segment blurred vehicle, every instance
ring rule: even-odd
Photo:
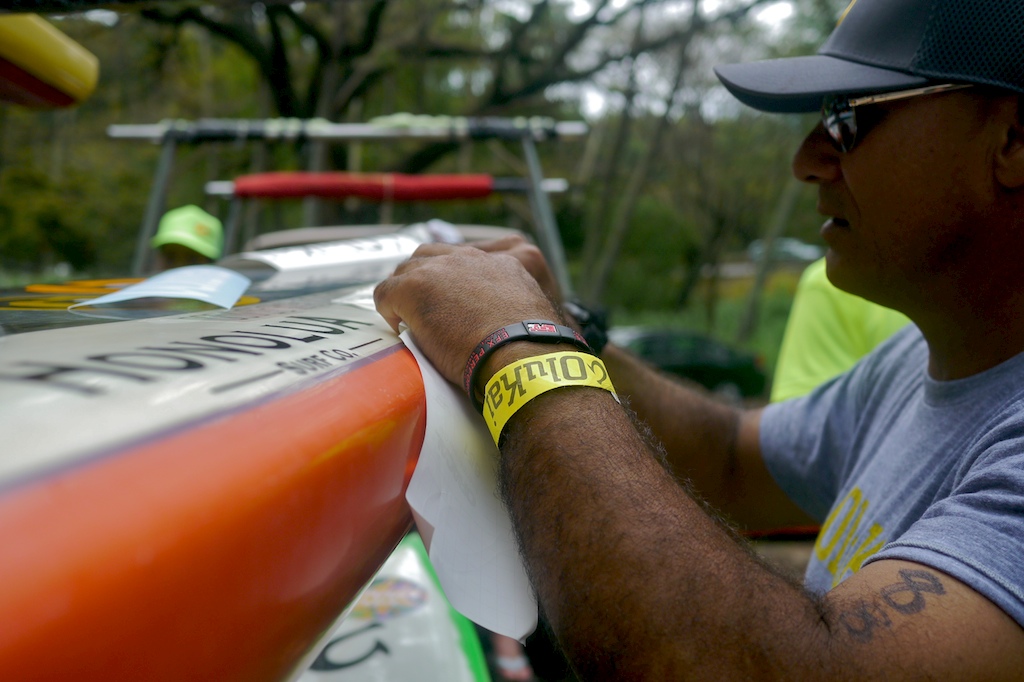
[[[767,382],[763,360],[757,355],[732,348],[708,336],[681,329],[634,326],[609,329],[609,341],[628,349],[665,372],[691,380],[729,399],[757,397],[764,394]]]
[[[817,245],[806,243],[794,238],[784,237],[775,239],[772,243],[772,260],[778,262],[810,262],[821,258],[824,254],[824,249]],[[765,254],[765,240],[757,239],[750,243],[747,252],[750,260],[756,262],[761,260]]]

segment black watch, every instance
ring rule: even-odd
[[[572,316],[580,328],[583,337],[596,355],[600,355],[608,341],[607,331],[608,327],[608,313],[603,308],[586,306],[576,298],[563,303],[564,310]]]

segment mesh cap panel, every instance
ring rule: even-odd
[[[939,0],[935,5],[916,57],[913,72],[937,79],[961,80],[998,86],[1024,92],[1024,3],[1017,0],[987,0],[983,3],[967,2],[963,0]],[[986,15],[984,21],[979,21],[979,14]]]
[[[871,93],[919,87],[931,82],[963,82],[1000,87],[1024,94],[1024,0],[852,0],[844,18],[816,55],[719,66],[715,73],[739,100],[764,111],[785,112],[816,111],[825,95]]]

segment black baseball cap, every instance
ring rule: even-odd
[[[781,113],[813,112],[818,110],[825,94],[867,94],[920,87],[937,82],[962,82],[989,85],[1024,93],[1024,3],[1019,0],[853,0],[840,18],[838,25],[816,55],[719,66],[714,70],[727,89],[742,102],[761,111]]]

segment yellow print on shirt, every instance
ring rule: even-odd
[[[831,512],[822,527],[815,544],[814,551],[816,558],[824,564],[832,577],[832,588],[851,575],[857,572],[865,561],[880,550],[886,541],[883,535],[884,530],[878,523],[873,523],[868,527],[864,527],[864,517],[870,503],[856,486]]]

